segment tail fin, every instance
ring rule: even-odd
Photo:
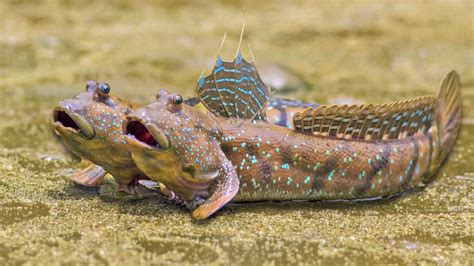
[[[459,75],[454,70],[447,74],[441,83],[440,89],[437,95],[438,100],[437,109],[437,115],[439,138],[439,153],[438,162],[441,163],[445,158],[454,145],[461,122],[461,99],[460,88],[461,88]]]

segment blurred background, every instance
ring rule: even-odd
[[[473,1],[143,1],[3,0],[0,6],[0,264],[28,262],[36,264],[64,263],[128,264],[135,263],[255,263],[282,264],[296,262],[325,264],[330,263],[408,263],[467,264],[474,263],[473,235],[474,159],[474,56]],[[82,166],[77,159],[70,156],[52,136],[49,120],[51,111],[57,102],[80,93],[89,79],[109,82],[113,94],[142,103],[150,102],[161,87],[193,97],[197,79],[203,70],[208,74],[213,65],[224,33],[228,35],[221,54],[229,62],[235,55],[243,19],[243,7],[246,7],[246,25],[242,48],[245,57],[251,58],[246,45],[251,44],[258,68],[269,83],[282,81],[292,86],[281,89],[274,86],[274,94],[284,97],[324,103],[360,102],[381,103],[435,93],[443,76],[454,68],[460,73],[463,87],[463,130],[451,158],[435,179],[424,191],[410,194],[396,200],[373,203],[351,204],[286,203],[237,204],[227,207],[214,218],[202,223],[193,222],[185,209],[159,198],[131,199],[117,195],[111,177],[101,189],[84,189],[70,183],[65,177]]]

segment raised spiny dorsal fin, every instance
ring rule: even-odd
[[[202,76],[198,79],[197,90],[197,95],[206,108],[216,116],[249,119],[266,120],[265,113],[265,108],[270,96],[270,90],[261,79],[257,71],[253,60],[250,62],[245,60],[240,51],[240,45],[242,38],[245,22],[244,21],[236,57],[233,61],[229,62],[223,61],[218,53],[216,62],[211,74],[207,76]],[[219,52],[219,54],[225,39],[225,34]]]
[[[257,72],[254,64],[246,61],[239,53],[236,59],[231,62],[224,62],[219,56],[211,74],[198,80],[197,95],[210,112],[217,116],[228,117],[265,120],[264,112],[261,111],[265,108],[271,92],[261,79]]]
[[[293,118],[295,130],[323,136],[330,136],[347,139],[363,139],[367,140],[382,139],[395,139],[404,138],[429,129],[435,116],[437,98],[433,96],[425,96],[412,99],[387,104],[371,105],[341,105],[321,106],[315,109],[309,108],[302,112],[296,113]]]

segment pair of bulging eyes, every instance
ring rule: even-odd
[[[97,88],[96,92],[102,97],[107,97],[111,90],[111,88],[109,84],[105,83],[100,83],[97,87]],[[172,99],[172,101],[175,105],[179,105],[183,103],[183,97],[180,95],[174,95]],[[90,88],[89,87],[89,83],[87,87],[86,85],[86,89]],[[157,95],[157,100],[159,97],[159,95]]]

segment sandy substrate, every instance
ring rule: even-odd
[[[136,1],[117,1],[108,5],[86,1],[0,1],[0,10],[0,264],[29,262],[37,264],[92,263],[98,264],[197,263],[230,264],[341,263],[354,264],[387,263],[474,264],[473,212],[474,206],[474,92],[472,1],[433,2],[424,4],[407,1],[360,1],[335,3],[331,1],[320,3],[301,1],[296,4],[280,1],[269,4],[246,2],[164,2],[152,5]],[[435,93],[442,77],[452,69],[458,69],[463,85],[464,123],[459,141],[448,161],[426,188],[395,199],[368,203],[324,203],[308,202],[231,204],[208,221],[193,222],[187,210],[155,195],[133,198],[116,193],[113,180],[110,175],[102,188],[81,188],[65,178],[85,165],[64,150],[52,133],[49,122],[50,112],[57,102],[84,89],[86,79],[93,79],[110,82],[114,94],[141,102],[149,102],[161,87],[192,96],[200,72],[211,68],[223,33],[228,32],[222,56],[230,61],[235,53],[241,26],[243,5],[247,8],[247,27],[243,44],[251,43],[257,63],[276,62],[298,73],[313,89],[286,92],[286,97],[325,102],[336,102],[341,98],[356,102],[377,103]]]

